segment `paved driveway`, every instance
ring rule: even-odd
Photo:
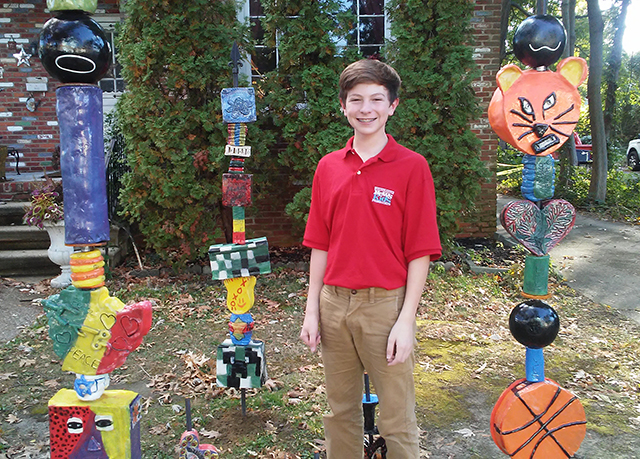
[[[573,288],[596,302],[617,308],[626,316],[640,323],[640,227],[627,224],[604,221],[578,214],[573,230],[550,253],[553,265],[564,277]],[[498,215],[507,203],[519,198],[498,195],[497,204]],[[501,234],[509,237],[498,221],[497,231]]]

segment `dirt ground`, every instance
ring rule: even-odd
[[[469,278],[455,274],[429,282],[419,313],[419,362],[416,374],[421,434],[421,459],[497,459],[505,456],[491,439],[489,420],[498,395],[510,382],[523,376],[524,349],[511,339],[504,323],[513,300],[493,277]],[[318,423],[325,405],[319,356],[309,354],[297,338],[304,301],[305,273],[296,270],[271,277],[257,293],[265,299],[257,306],[256,321],[260,325],[256,333],[266,338],[272,393],[263,388],[263,394],[252,394],[261,404],[249,409],[246,419],[240,415],[237,395],[214,396],[213,403],[196,391],[196,405],[203,414],[199,429],[213,437],[202,439],[226,451],[220,457],[280,459],[310,458],[314,446],[322,449],[321,429],[305,425],[313,418]],[[564,326],[548,358],[550,375],[577,394],[587,408],[590,426],[575,459],[640,459],[640,407],[638,400],[640,380],[636,367],[640,329],[609,308],[592,303],[569,290],[560,292],[554,306],[560,309]],[[144,338],[149,347],[131,355],[128,376],[110,388],[136,390],[159,412],[182,402],[175,385],[192,378],[193,369],[179,367],[186,359],[161,360],[152,364],[154,342],[164,350],[184,348],[184,343],[174,343],[174,329],[178,334],[202,333],[202,321],[224,334],[223,305],[209,303],[220,291],[204,288],[202,280],[156,279],[134,280],[125,276],[115,281],[114,291],[141,288],[140,296],[158,291],[157,333]],[[50,350],[50,342],[44,329],[33,330],[18,328],[20,345],[10,354],[4,353],[0,376],[0,459],[43,459],[49,457],[46,402],[52,393],[72,380],[71,376],[63,375]],[[176,457],[171,450],[184,427],[184,413],[146,421],[145,436],[165,442],[163,456],[143,450],[143,458]],[[28,322],[43,310],[32,299],[50,295],[46,287],[3,280],[0,299],[12,298],[25,309],[15,316]],[[228,455],[240,438],[258,438],[270,434],[281,440],[281,448],[271,446],[254,455],[248,447],[243,455]],[[293,413],[271,405],[268,396],[289,400],[286,409],[295,400],[310,401],[308,407]],[[282,264],[290,258],[296,263],[307,261],[304,254],[279,254]],[[289,447],[297,437],[311,438],[296,449]],[[455,347],[450,356],[440,350],[441,344]],[[170,297],[161,301],[162,288],[170,290]],[[463,361],[461,375],[455,361]],[[626,428],[616,428],[616,422],[624,422]],[[219,336],[207,336],[208,341],[216,341]],[[483,260],[489,255],[479,247]],[[205,353],[204,343],[195,343]],[[197,295],[201,289],[204,300]]]

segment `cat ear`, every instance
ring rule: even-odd
[[[566,78],[570,83],[577,87],[581,85],[587,77],[588,71],[587,63],[584,59],[577,57],[568,57],[559,63],[556,71]]]
[[[506,93],[516,80],[521,76],[523,72],[516,64],[510,64],[499,70],[496,77],[498,85],[501,90],[503,94]]]

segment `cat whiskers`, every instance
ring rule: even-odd
[[[551,125],[550,124],[549,129],[552,131],[558,134],[568,137],[572,134],[568,134],[558,130]],[[553,123],[556,124],[577,124],[577,122],[567,122],[565,123]]]
[[[520,140],[530,134],[534,133],[533,126],[530,124],[517,123],[513,123],[512,126],[517,127],[527,127],[531,129],[531,130],[525,132],[519,136],[517,140]]]
[[[564,136],[568,138],[571,134],[567,134],[554,128],[552,125],[576,125],[578,121],[557,121],[575,109],[575,105],[573,103],[571,106],[561,113],[556,116],[549,127],[552,131]]]

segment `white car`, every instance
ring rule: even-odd
[[[627,160],[627,164],[629,168],[634,171],[640,171],[640,139],[634,139],[629,142],[626,156]]]

